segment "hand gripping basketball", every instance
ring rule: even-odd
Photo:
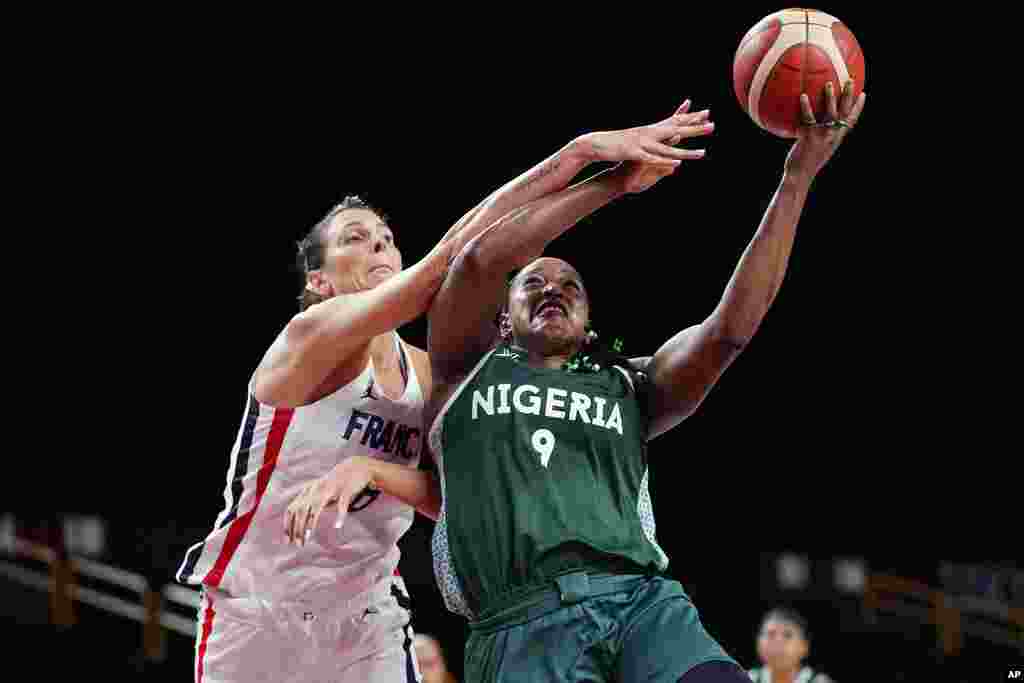
[[[798,132],[797,140],[791,149],[786,161],[786,173],[812,179],[831,158],[838,146],[858,122],[866,100],[866,92],[861,92],[858,97],[853,98],[854,82],[848,80],[843,89],[842,101],[838,103],[832,82],[826,86],[828,116],[821,122],[817,121],[813,112],[809,98],[806,94],[801,94],[801,119],[802,125]]]

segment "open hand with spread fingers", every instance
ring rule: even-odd
[[[684,139],[708,135],[714,131],[714,124],[709,121],[709,110],[689,114],[690,103],[687,99],[672,116],[654,124],[615,131],[589,133],[579,138],[580,153],[589,161],[638,162],[676,167],[684,160],[703,158],[704,149],[689,150],[673,146],[672,140],[678,142]]]

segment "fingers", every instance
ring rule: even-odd
[[[711,112],[707,109],[691,113],[689,111],[690,102],[688,99],[677,111],[674,115],[666,119],[647,126],[641,126],[632,130],[639,131],[661,130],[667,127],[672,128],[697,125],[706,122],[709,118]]]
[[[855,125],[859,118],[863,109],[866,98],[866,92],[861,92],[854,103],[850,112],[846,115],[846,119],[851,126]]]
[[[675,123],[676,120],[682,117],[690,116],[689,111],[692,103],[690,99],[686,99],[676,110],[673,115],[663,120],[651,125],[652,126],[657,126]]]
[[[704,156],[704,150],[693,150],[673,147],[662,143],[654,142],[650,142],[643,146],[644,151],[662,159],[663,165],[665,160],[681,160],[698,159]]]
[[[710,110],[704,110],[688,116],[684,122],[684,125],[694,125],[706,122],[709,120],[710,114]]]
[[[715,128],[715,123],[708,121],[695,125],[691,125],[678,127],[675,133],[683,138],[702,136],[711,134]]]
[[[802,121],[805,125],[810,126],[815,125],[816,121],[808,95],[805,93],[801,95],[800,100]]]
[[[840,117],[838,111],[837,99],[833,83],[830,80],[826,85],[826,96],[828,112],[830,121],[838,121]]]
[[[312,522],[316,511],[319,505],[314,499],[307,508],[306,513],[303,519],[303,524],[300,530],[299,541],[299,545],[304,545],[315,528],[315,526]]]
[[[298,512],[302,507],[303,496],[300,495],[288,508],[285,517],[285,535],[289,544],[294,543],[295,539],[295,525]]]
[[[309,519],[312,513],[312,503],[308,498],[304,498],[302,504],[298,506],[293,515],[290,534],[290,543],[301,546],[305,542]]]
[[[321,499],[316,503],[312,509],[311,522],[306,533],[303,538],[303,543],[308,538],[308,534],[317,529],[321,515],[326,506],[327,502],[322,496]]]
[[[848,114],[844,117],[848,125],[842,129],[839,138],[840,142],[857,123],[864,105],[866,98],[866,93],[862,92],[857,98]]]
[[[698,112],[678,114],[674,116],[670,119],[657,125],[682,126],[688,126],[701,124],[709,120],[710,115],[710,111],[706,109]]]
[[[636,146],[625,153],[626,160],[635,161],[648,164],[661,165],[670,165],[675,166],[682,162],[678,159],[671,157],[653,153],[645,149],[644,146]]]
[[[711,122],[704,122],[696,125],[663,125],[654,127],[648,130],[648,137],[652,138],[655,142],[663,142],[675,136],[682,138],[689,138],[712,134],[715,128],[715,124]]]
[[[644,151],[648,152],[654,155],[670,159],[684,160],[698,158],[703,155],[696,155],[694,150],[674,147],[666,144],[655,142],[650,142],[643,146]]]
[[[301,546],[315,527],[311,522],[315,515],[320,497],[317,495],[318,489],[312,486],[303,491],[292,503],[286,511],[284,522],[284,531],[288,543]]]
[[[850,114],[855,101],[853,96],[854,86],[854,80],[848,80],[844,85],[841,100],[839,106],[839,113],[845,120]]]
[[[681,162],[681,160],[668,158],[642,151],[632,158],[640,162],[657,166],[677,167]]]

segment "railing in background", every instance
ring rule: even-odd
[[[0,575],[33,589],[49,593],[49,619],[53,625],[72,628],[76,623],[75,602],[80,602],[118,616],[139,622],[142,626],[144,655],[151,661],[163,661],[166,655],[166,632],[171,631],[193,639],[195,632],[195,619],[172,611],[169,606],[187,609],[193,616],[200,600],[198,591],[172,582],[156,589],[141,575],[76,555],[63,557],[48,546],[16,537],[7,523],[0,523],[0,553],[23,564],[0,560]],[[964,646],[964,636],[978,637],[992,643],[1024,651],[1024,607],[1012,607],[1005,602],[971,595],[956,595],[907,578],[876,573],[868,575],[863,585],[863,604],[868,621],[876,624],[882,614],[908,617],[937,627],[943,654],[954,657]],[[134,602],[83,584],[82,578],[105,583],[138,597]],[[46,571],[23,566],[26,562],[46,566]]]
[[[869,619],[877,620],[879,613],[885,613],[908,617],[937,627],[943,652],[947,656],[956,655],[963,648],[964,635],[981,638],[990,642],[1024,651],[1024,608],[1010,606],[1002,602],[971,596],[959,596],[939,590],[920,582],[896,576],[874,574],[869,576],[865,588],[863,603]]]
[[[177,584],[168,584],[155,590],[143,576],[75,555],[64,558],[49,547],[16,537],[6,536],[0,547],[0,552],[15,560],[28,560],[48,566],[46,573],[4,560],[0,560],[0,575],[33,589],[50,592],[49,617],[52,624],[67,628],[73,627],[77,621],[74,602],[80,602],[118,616],[139,622],[143,629],[143,647],[146,658],[152,661],[163,661],[166,655],[166,630],[192,638],[195,633],[195,620],[166,609],[167,603],[194,610],[199,606],[199,591]],[[138,601],[132,601],[80,584],[83,577],[106,583],[138,597]]]

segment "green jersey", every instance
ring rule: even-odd
[[[557,575],[580,569],[642,572],[665,570],[669,560],[655,541],[655,527],[648,489],[646,442],[648,422],[642,398],[638,396],[629,373],[618,367],[602,367],[598,372],[578,374],[526,365],[513,348],[501,347],[488,353],[452,395],[433,423],[429,439],[441,473],[444,502],[433,540],[434,570],[448,608],[474,619],[548,584]]]

